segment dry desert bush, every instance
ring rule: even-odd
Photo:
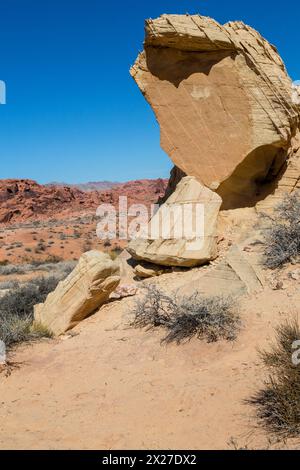
[[[268,377],[263,386],[249,401],[256,409],[259,420],[267,430],[284,437],[295,437],[300,435],[300,364],[295,363],[292,359],[294,353],[298,354],[294,346],[296,341],[300,341],[300,330],[298,322],[295,319],[284,323],[277,328],[276,342],[269,351],[264,351],[260,353],[263,362],[268,372]]]
[[[36,271],[45,271],[49,273],[54,273],[54,272],[68,275],[74,268],[77,262],[75,261],[56,261],[56,259],[49,258],[43,262],[40,261],[36,262],[32,261],[29,263],[18,265],[10,264],[6,263],[0,266],[0,275],[23,274]]]
[[[46,270],[53,269],[52,274],[44,277],[37,278],[25,283],[19,283],[15,281],[10,281],[2,284],[2,288],[10,289],[0,300],[0,339],[5,342],[7,347],[20,342],[31,340],[44,336],[50,336],[49,332],[34,322],[33,311],[34,305],[45,301],[48,294],[54,290],[60,281],[64,279],[71,272],[74,267],[74,263],[66,262],[61,263],[56,263],[54,270],[52,265],[48,265]],[[20,269],[20,266],[15,267]]]
[[[206,339],[209,343],[221,339],[234,340],[240,325],[240,322],[233,299],[228,297],[203,297],[197,291],[189,296],[180,296],[176,294],[169,296],[151,283],[145,287],[145,294],[142,299],[136,301],[133,313],[134,319],[131,324],[135,327],[145,327],[149,328],[162,327],[166,330],[166,335],[162,341],[167,343],[174,342],[178,344],[184,341],[188,341],[193,337],[200,339]]]
[[[265,215],[263,216],[270,221],[265,233],[263,261],[264,265],[268,268],[274,269],[282,266],[286,263],[294,260],[298,260],[300,253],[300,192],[296,192],[291,195],[286,195],[282,202],[275,208],[273,217]]]

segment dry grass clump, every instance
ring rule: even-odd
[[[36,271],[44,271],[48,272],[68,275],[74,268],[77,262],[75,261],[53,261],[51,259],[44,262],[34,262],[22,264],[21,265],[7,264],[0,265],[0,275],[23,274]]]
[[[146,293],[144,297],[136,302],[133,313],[135,315],[131,326],[138,327],[145,327],[149,328],[162,327],[166,330],[166,335],[162,341],[167,343],[174,342],[178,344],[184,341],[188,341],[193,337],[200,339],[206,339],[209,343],[221,339],[234,340],[240,325],[239,317],[234,307],[234,303],[231,298],[217,297],[203,297],[197,292],[190,296],[181,297],[176,294],[172,297],[166,294],[151,284],[145,287]]]
[[[44,302],[48,294],[55,289],[59,281],[58,277],[50,276],[35,279],[23,285],[19,285],[3,296],[0,300],[0,339],[5,342],[7,348],[13,344],[37,338],[43,336],[50,336],[48,332],[33,324],[33,308],[35,304]]]
[[[0,288],[9,290],[0,300],[0,339],[5,342],[7,347],[20,342],[27,341],[42,337],[51,336],[47,330],[34,322],[33,311],[34,305],[45,301],[47,296],[50,292],[54,291],[60,281],[66,278],[76,265],[76,261],[67,261],[67,262],[52,260],[55,262],[45,263],[35,263],[23,265],[6,265],[0,266],[0,274],[11,274],[15,273],[19,274],[42,269],[51,274],[44,277],[40,277],[32,280],[26,283],[22,283],[12,280],[1,283]]]
[[[1,288],[6,288],[10,290],[0,300],[0,339],[5,342],[6,347],[22,342],[31,340],[45,336],[49,337],[50,333],[41,326],[34,322],[33,309],[35,304],[43,303],[50,292],[54,291],[60,281],[66,278],[68,274],[72,271],[76,263],[74,262],[59,262],[59,263],[43,265],[46,271],[52,271],[52,275],[37,278],[25,283],[21,283],[14,281],[9,281],[2,283]],[[21,266],[16,266],[17,270]]]
[[[270,350],[261,352],[262,360],[268,371],[268,377],[263,387],[248,401],[256,407],[259,420],[266,429],[283,437],[299,437],[300,433],[300,364],[296,364],[295,359],[300,360],[300,346],[293,342],[300,340],[300,329],[297,320],[288,321],[278,327],[276,331],[276,342]]]
[[[263,215],[270,220],[270,225],[266,230],[264,243],[265,247],[263,257],[263,263],[268,268],[274,269],[283,266],[284,264],[293,260],[298,260],[300,253],[300,192],[296,192],[291,195],[286,195],[282,202],[275,208],[273,217]]]
[[[17,288],[19,284],[18,281],[14,280],[10,280],[8,281],[4,281],[0,282],[0,291],[3,290],[8,290],[15,289]]]
[[[23,318],[14,315],[10,315],[6,317],[0,317],[0,338],[5,344],[7,348],[8,348],[15,344],[28,341],[32,341],[43,337],[47,337],[49,338],[53,335],[46,328],[41,325],[33,323],[31,315]]]

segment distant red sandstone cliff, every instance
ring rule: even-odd
[[[0,224],[12,224],[24,222],[31,220],[45,220],[51,218],[63,218],[82,213],[90,213],[96,210],[99,204],[104,203],[118,204],[119,196],[128,196],[128,204],[137,203],[142,203],[148,206],[153,203],[156,203],[164,194],[167,186],[168,180],[164,179],[146,180],[137,180],[118,185],[114,188],[102,191],[97,190],[89,191],[82,191],[74,186],[56,185],[40,185],[36,182],[32,180],[22,179],[10,179],[6,180],[0,180]]]

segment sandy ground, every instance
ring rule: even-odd
[[[51,261],[51,258],[57,258],[63,260],[68,260],[77,259],[85,252],[91,249],[99,249],[105,251],[109,251],[124,247],[125,241],[111,240],[108,246],[96,236],[96,222],[85,221],[85,219],[79,217],[73,219],[59,220],[54,226],[49,222],[40,222],[40,226],[25,227],[21,225],[15,228],[5,227],[0,227],[0,260],[8,263],[19,264],[30,263],[34,261]]]
[[[162,332],[128,329],[133,299],[124,299],[103,307],[98,313],[86,320],[73,330],[76,335],[63,339],[47,340],[18,348],[11,358],[19,367],[13,369],[10,376],[0,375],[0,449],[201,449],[270,448],[270,438],[257,425],[253,410],[244,401],[260,386],[265,374],[260,364],[257,349],[266,347],[274,335],[274,326],[285,318],[296,314],[300,299],[298,283],[294,282],[288,290],[268,291],[246,299],[241,305],[242,330],[234,343],[222,342],[207,344],[196,339],[182,345],[161,345]]]

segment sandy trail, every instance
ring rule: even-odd
[[[132,299],[127,299],[105,306],[95,315],[83,322],[73,331],[79,334],[68,339],[46,340],[40,343],[19,347],[14,354],[13,360],[21,363],[19,369],[15,369],[9,377],[0,374],[0,449],[215,449],[232,448],[231,439],[235,440],[238,447],[266,447],[267,438],[262,431],[256,429],[252,409],[243,402],[260,384],[264,374],[258,359],[257,348],[266,346],[273,334],[274,325],[292,312],[290,306],[287,311],[286,291],[267,291],[244,301],[241,308],[243,328],[236,342],[230,343],[223,341],[209,345],[196,339],[184,345],[161,346],[160,341],[163,332],[127,329],[127,325]],[[297,305],[299,294],[295,291],[289,305]]]

